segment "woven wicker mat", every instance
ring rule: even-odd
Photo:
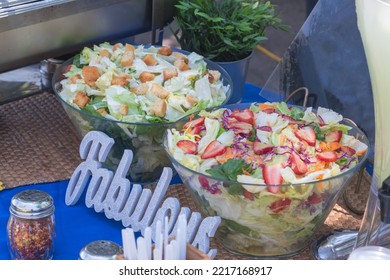
[[[5,188],[11,188],[23,185],[57,181],[69,178],[80,161],[78,152],[80,141],[74,128],[60,104],[56,99],[54,95],[49,93],[41,93],[23,99],[5,104],[0,107],[0,180]]]
[[[7,189],[23,185],[58,181],[68,179],[81,161],[78,153],[80,141],[77,133],[62,107],[53,94],[49,93],[43,93],[32,96],[0,106],[0,180]],[[337,230],[355,230],[359,228],[362,216],[357,214],[363,214],[370,184],[370,177],[365,171],[360,176],[355,176],[338,202],[328,217],[325,223],[318,233],[316,237]],[[194,211],[198,211],[187,190],[183,185],[173,185],[169,190],[167,195],[177,197],[183,206],[188,206]],[[222,247],[212,241],[214,247],[218,249],[217,259],[236,259],[241,260],[250,258],[233,254],[227,251]],[[314,259],[311,250],[308,248],[297,255],[291,259]],[[360,177],[360,185],[357,183]]]

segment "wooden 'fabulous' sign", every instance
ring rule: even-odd
[[[107,218],[122,222],[124,227],[130,227],[135,231],[139,231],[143,234],[146,227],[151,227],[154,234],[156,230],[156,221],[163,221],[165,217],[169,217],[168,227],[170,236],[176,236],[178,225],[178,216],[184,214],[187,221],[187,242],[196,247],[211,258],[215,257],[217,249],[210,249],[210,237],[213,237],[221,221],[220,216],[212,216],[202,219],[200,212],[193,212],[187,207],[181,207],[178,199],[173,197],[164,198],[172,178],[172,168],[165,167],[154,191],[143,188],[138,184],[133,184],[126,178],[134,153],[130,150],[125,150],[118,166],[115,172],[102,167],[115,141],[102,132],[90,131],[82,140],[80,147],[80,156],[83,161],[76,169],[70,179],[66,192],[65,203],[69,206],[77,203],[86,188],[85,203],[87,207],[92,208],[97,212],[103,212]],[[152,240],[156,241],[156,236],[152,233]]]

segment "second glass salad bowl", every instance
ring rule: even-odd
[[[284,103],[264,103],[230,105],[210,111],[202,111],[197,116],[187,117],[172,125],[166,133],[163,142],[164,148],[178,173],[204,215],[217,215],[222,218],[222,222],[216,233],[216,240],[226,248],[234,253],[262,258],[277,258],[291,256],[298,253],[308,245],[329,214],[339,197],[350,180],[362,166],[367,156],[368,141],[364,133],[354,124],[335,112],[322,108],[315,111],[310,108],[305,109],[289,106]]]
[[[81,137],[91,130],[102,131],[114,139],[115,143],[106,161],[105,166],[113,170],[119,163],[125,149],[133,150],[133,160],[127,176],[132,183],[148,184],[158,180],[164,167],[172,166],[161,145],[164,132],[169,125],[185,115],[194,113],[204,108],[210,108],[224,104],[230,99],[232,88],[232,82],[230,77],[222,67],[196,54],[163,47],[123,44],[115,44],[103,43],[90,48],[86,47],[78,54],[61,65],[55,73],[52,81],[54,91],[66,112],[78,131]]]

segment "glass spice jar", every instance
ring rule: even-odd
[[[8,246],[10,253],[12,259],[21,260],[48,260],[53,258],[55,233],[55,224],[53,199],[48,193],[38,190],[26,190],[15,194],[11,200],[11,204],[9,209],[10,215],[7,226],[8,238]]]
[[[122,254],[123,256],[123,250],[121,246],[116,243],[112,241],[106,240],[98,240],[90,243],[85,246],[80,250],[79,257],[80,260],[114,260],[118,259]]]

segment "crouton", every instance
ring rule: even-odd
[[[121,104],[120,106],[119,113],[122,115],[127,115],[128,113],[128,105],[124,104]]]
[[[198,99],[195,97],[187,95],[186,97],[186,101],[190,103],[192,105],[194,105],[198,103]]]
[[[104,50],[100,50],[99,54],[101,55],[99,56],[106,57],[110,58],[111,57],[111,53],[106,49],[102,49]]]
[[[132,77],[132,75],[124,72],[121,72],[118,76],[122,78],[131,79]]]
[[[143,59],[144,63],[149,66],[155,66],[157,63],[158,61],[151,55],[150,54],[146,55]]]
[[[160,117],[164,117],[166,113],[167,108],[167,104],[165,100],[159,99],[153,104],[153,105],[150,110],[150,113],[156,116]]]
[[[136,94],[137,95],[145,95],[148,91],[149,87],[148,84],[144,83],[140,84],[139,86],[131,88],[130,91]]]
[[[129,51],[134,52],[135,51],[135,47],[133,45],[126,43],[125,46],[125,51]]]
[[[154,80],[155,76],[153,73],[148,72],[144,71],[145,72],[140,73],[139,78],[140,82],[143,83]]]
[[[72,84],[76,84],[77,81],[83,78],[78,74],[77,74],[73,76],[68,79],[69,83]]]
[[[216,81],[220,80],[221,73],[219,71],[215,70],[208,70],[208,79],[210,83],[212,83]]]
[[[125,86],[129,84],[129,80],[126,77],[116,76],[114,78],[113,76],[111,83],[112,85],[116,85]]]
[[[158,49],[157,53],[164,56],[170,56],[172,53],[172,49],[169,47],[163,47],[165,46],[161,47],[162,48]]]
[[[128,67],[132,65],[133,64],[134,56],[134,52],[132,51],[125,51],[125,52],[122,57],[120,61],[122,67]]]
[[[112,50],[114,51],[118,49],[123,47],[123,44],[121,43],[115,43],[117,44],[113,45]]]
[[[100,115],[105,116],[107,114],[107,110],[106,112],[105,108],[100,108],[95,111],[98,112]]]
[[[163,69],[163,75],[164,81],[166,81],[174,77],[177,77],[178,75],[177,69],[173,67],[168,67]]]
[[[82,69],[82,75],[84,78],[85,83],[89,85],[89,86],[93,86],[94,85],[96,81],[100,76],[98,68],[95,66],[84,66]]]
[[[186,63],[188,64],[189,60],[188,60],[187,56],[182,53],[178,52],[172,52],[171,56],[172,56],[176,59],[174,60],[181,59]]]
[[[190,68],[188,64],[186,63],[185,62],[185,61],[181,59],[178,59],[174,61],[174,66],[178,68],[181,71],[189,70]]]
[[[79,91],[81,92],[77,92],[77,93],[74,99],[73,98],[73,103],[77,105],[79,108],[83,108],[90,102],[90,98],[83,92]]]
[[[161,86],[159,84],[153,83],[151,87],[150,92],[156,96],[162,99],[165,99],[169,94],[170,93]]]

